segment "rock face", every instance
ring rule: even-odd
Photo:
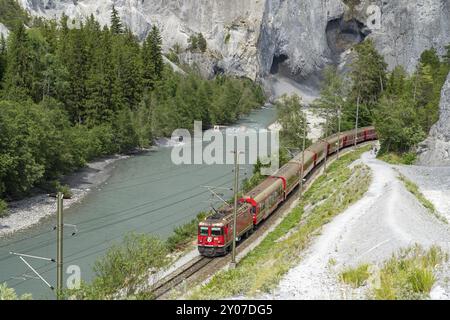
[[[442,90],[440,106],[440,118],[438,122],[431,130],[429,138],[419,146],[419,161],[421,165],[438,166],[450,166],[450,73]]]
[[[381,18],[381,29],[373,31],[371,36],[374,40],[378,49],[383,55],[391,68],[397,65],[403,65],[408,72],[412,72],[416,69],[417,62],[422,52],[427,49],[435,47],[441,55],[444,51],[444,46],[450,43],[450,1],[446,0],[393,0],[389,1],[372,1],[380,6],[382,15]]]
[[[318,73],[326,63],[335,62],[347,45],[362,40],[367,36],[371,37],[391,68],[398,64],[405,66],[408,71],[413,71],[422,50],[435,46],[442,53],[444,45],[450,42],[450,0],[362,0],[351,12],[341,0],[158,0],[18,0],[32,14],[52,18],[59,17],[63,12],[71,18],[80,19],[93,13],[102,24],[109,24],[113,2],[125,22],[142,40],[154,23],[161,29],[165,41],[164,45],[166,50],[177,43],[186,48],[188,36],[201,31],[207,40],[209,50],[205,55],[185,54],[183,60],[199,65],[203,72],[210,75],[221,71],[251,78],[264,77],[274,70],[282,72],[297,81]],[[344,14],[348,19],[353,18],[353,23],[342,23]]]

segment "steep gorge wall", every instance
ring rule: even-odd
[[[199,64],[207,74],[219,70],[252,78],[267,75],[272,68],[273,61],[281,62],[284,72],[290,73],[293,78],[304,78],[321,70],[324,65],[336,59],[336,53],[328,42],[330,38],[327,32],[331,24],[343,26],[335,23],[348,11],[342,0],[19,0],[24,7],[33,14],[54,18],[65,12],[69,17],[79,19],[93,13],[102,24],[109,23],[112,4],[114,3],[125,23],[141,38],[145,37],[154,22],[160,28],[165,40],[166,50],[178,42],[186,47],[188,36],[200,31],[205,35],[210,49],[206,55],[187,54],[182,57],[186,61]],[[391,68],[398,64],[405,66],[410,73],[414,70],[421,52],[433,46],[441,53],[445,44],[450,43],[450,0],[363,0],[350,14],[363,29],[373,20],[380,18],[380,28],[372,30],[368,36],[372,38]],[[370,4],[378,6],[381,16],[377,17],[369,8]],[[346,30],[342,30],[344,38],[352,35]],[[366,36],[368,30],[361,30]]]

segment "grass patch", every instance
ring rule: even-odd
[[[231,38],[231,34],[229,33],[225,36],[224,43],[227,44],[229,43]]]
[[[344,156],[330,165],[327,176],[320,176],[305,194],[302,203],[288,214],[284,220],[251,252],[239,262],[237,268],[216,274],[208,284],[196,288],[191,292],[190,299],[218,299],[243,294],[249,296],[254,296],[261,292],[268,292],[276,286],[287,271],[298,262],[300,252],[305,249],[314,235],[319,231],[321,227],[362,197],[367,190],[371,179],[370,170],[365,166],[358,166],[350,169],[349,165],[360,157],[362,153],[368,151],[370,147],[360,149]],[[307,212],[303,209],[319,199],[321,200],[320,204],[312,207]],[[290,236],[284,237],[291,231]]]
[[[433,204],[420,192],[419,187],[405,176],[403,174],[399,173],[399,180],[402,181],[407,190],[415,196],[421,204],[439,220],[444,223],[448,225],[448,222],[446,218],[440,215]]]
[[[340,275],[341,280],[345,283],[353,287],[354,288],[358,288],[364,285],[370,276],[370,272],[369,271],[370,265],[368,264],[363,264],[355,268],[349,268],[343,271]]]
[[[417,154],[411,152],[409,153],[400,154],[394,153],[389,153],[379,154],[378,159],[390,164],[395,165],[412,165],[416,162],[417,158]]]
[[[173,233],[166,241],[167,248],[171,252],[184,250],[185,248],[189,246],[197,235],[198,231],[198,223],[204,220],[209,214],[205,212],[201,212],[194,219],[187,223],[176,228]]]
[[[417,244],[416,246],[402,250],[386,262],[379,271],[377,282],[379,283],[372,292],[371,295],[375,300],[410,300],[425,299],[429,297],[429,294],[436,280],[434,272],[438,265],[448,260],[448,255],[437,247],[432,247],[427,251]]]

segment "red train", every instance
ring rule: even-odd
[[[299,184],[301,170],[302,152],[278,170],[274,176],[269,177],[256,187],[242,197],[237,215],[236,232],[238,240],[247,236],[279,207]],[[211,257],[224,255],[231,250],[233,235],[233,208],[226,208],[220,210],[214,215],[199,223],[198,232],[198,249],[201,255]],[[328,156],[337,152],[338,148],[342,149],[355,145],[355,130],[341,133],[340,140],[337,134],[317,142],[305,150],[303,178],[307,177],[310,172]],[[356,143],[361,143],[377,139],[377,134],[374,127],[360,128]]]

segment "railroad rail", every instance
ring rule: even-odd
[[[191,277],[207,265],[214,259],[201,256],[198,256],[185,264],[170,274],[158,281],[152,288],[152,293],[155,299],[157,299],[167,293],[172,289],[176,287],[183,282]]]
[[[193,280],[194,276],[201,272],[203,273],[203,279],[207,279],[215,273],[228,265],[231,261],[230,254],[222,257],[210,258],[202,256],[197,256],[176,270],[172,273],[161,279],[151,288],[154,299],[164,299],[166,294],[184,282]],[[291,206],[298,198],[300,190],[292,193],[287,200],[262,224],[246,239],[239,244],[236,248],[238,255],[244,251],[249,249],[256,240],[269,231],[275,221],[283,216],[283,214],[289,211]],[[303,192],[307,191],[315,180],[322,174],[321,170],[325,167],[323,162],[316,166],[312,172],[306,177]],[[340,157],[353,151],[353,145],[341,151]],[[337,154],[334,154],[328,158],[328,163],[334,162],[337,158]],[[358,149],[371,144],[373,141],[358,144]]]

